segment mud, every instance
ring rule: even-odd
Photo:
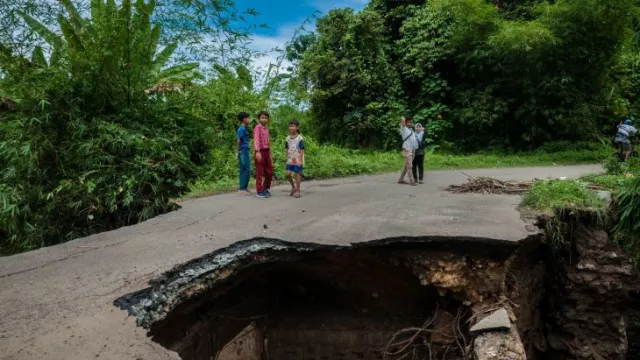
[[[551,234],[535,234],[517,243],[488,239],[435,237],[386,239],[347,247],[285,242],[273,239],[254,239],[238,243],[179,266],[150,283],[150,287],[117,300],[115,304],[133,315],[155,341],[186,359],[280,359],[351,359],[637,359],[640,346],[640,309],[637,290],[637,274],[624,254],[595,223],[563,219],[568,225],[563,227],[560,246],[551,240]],[[499,308],[507,309],[511,323],[510,330],[497,330],[470,335],[470,327]]]

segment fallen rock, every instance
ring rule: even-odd
[[[493,331],[503,331],[512,329],[511,322],[508,314],[506,309],[502,308],[498,309],[490,315],[481,320],[470,329],[470,333],[474,334]]]
[[[607,191],[596,191],[596,194],[600,200],[604,201],[606,206],[609,207],[611,204],[612,200],[612,196],[611,192]]]
[[[523,346],[519,337],[515,329],[510,331],[497,333],[498,332],[490,332],[479,335],[474,342],[474,360],[526,360],[527,358]]]

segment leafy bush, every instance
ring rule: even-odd
[[[614,175],[619,175],[623,173],[623,164],[622,164],[617,156],[609,156],[605,161],[603,165],[604,168],[607,174]]]
[[[621,188],[616,197],[617,217],[617,224],[614,230],[614,237],[623,247],[628,254],[630,254],[636,265],[640,264],[640,177],[635,177],[626,182]]]
[[[625,183],[617,195],[618,217],[618,223],[616,229],[617,230],[627,234],[632,234],[636,235],[640,234],[640,177],[634,177],[633,179]]]
[[[213,134],[205,122],[176,105],[183,102],[184,95],[172,94],[149,96],[144,91],[181,82],[183,88],[195,75],[195,65],[164,66],[177,46],[170,44],[157,53],[160,28],[151,26],[152,3],[137,2],[135,6],[126,0],[118,7],[112,2],[92,1],[92,20],[82,19],[70,1],[63,1],[69,17],[59,17],[62,37],[25,14],[25,21],[51,45],[53,55],[47,60],[40,48],[36,48],[31,59],[26,59],[5,50],[0,56],[0,67],[5,75],[0,81],[1,88],[9,90],[17,104],[16,108],[0,115],[2,122],[0,137],[0,201],[3,205],[0,215],[0,253],[6,254],[54,244],[82,236],[145,220],[174,208],[169,200],[186,191],[198,175],[198,167],[206,164]]]

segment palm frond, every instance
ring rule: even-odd
[[[83,21],[81,16],[77,9],[71,0],[58,0],[63,6],[69,15],[69,22],[73,27],[76,32],[81,33],[83,25]]]
[[[175,42],[167,45],[164,49],[157,54],[153,61],[153,67],[156,72],[163,68],[167,63],[177,48],[178,46]]]
[[[84,51],[84,47],[82,41],[77,32],[75,27],[61,14],[58,17],[58,21],[62,32],[67,43],[72,49],[80,51]]]
[[[49,29],[44,25],[29,15],[23,12],[18,12],[30,28],[39,35],[51,46],[55,49],[63,46],[64,42],[62,38]]]
[[[33,51],[31,60],[33,64],[34,64],[41,67],[47,67],[48,65],[42,47],[38,46],[36,46]]]

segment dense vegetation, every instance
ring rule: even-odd
[[[598,217],[602,226],[609,230],[613,237],[633,259],[636,265],[640,268],[640,159],[632,158],[627,164],[621,165],[615,157],[605,161],[606,174],[592,174],[578,180],[561,180],[537,181],[524,197],[521,205],[551,215],[577,211],[594,212]],[[604,198],[591,189],[595,186],[603,191],[611,193],[612,203],[608,208]],[[558,225],[558,221],[546,225]],[[555,242],[563,239],[551,239]]]
[[[314,34],[300,30],[276,63],[263,70],[250,66],[257,54],[247,48],[248,35],[255,10],[237,11],[230,0],[55,0],[0,0],[0,254],[12,254],[141,221],[175,208],[171,200],[191,192],[201,194],[234,185],[237,168],[233,140],[237,112],[268,109],[272,115],[271,130],[275,147],[283,141],[290,118],[300,119],[307,142],[307,179],[391,171],[399,165],[397,125],[400,116],[408,114],[425,123],[432,145],[427,156],[427,168],[482,167],[596,162],[607,152],[597,140],[609,130],[616,113],[633,114],[638,109],[640,52],[634,27],[637,8],[630,0],[499,1],[471,0],[372,0],[361,13],[340,8],[319,19]],[[274,162],[282,164],[284,151],[274,151]],[[280,69],[285,57],[292,65],[285,74]],[[460,149],[483,150],[472,154],[460,154]],[[282,177],[282,167],[275,165],[276,177]],[[508,155],[489,152],[497,149],[509,151]]]
[[[300,58],[299,81],[309,88],[312,116],[318,138],[345,145],[393,148],[397,143],[395,127],[400,114],[412,114],[417,121],[426,122],[429,136],[442,145],[475,150],[489,148],[529,149],[554,140],[594,140],[613,131],[612,121],[616,114],[635,114],[638,109],[638,63],[640,52],[635,29],[637,8],[631,0],[600,1],[596,0],[523,0],[501,1],[471,0],[372,0],[363,11],[356,13],[348,9],[334,10],[317,22],[317,36],[301,39],[302,46],[292,49],[292,59]],[[301,56],[299,48],[306,49]]]

